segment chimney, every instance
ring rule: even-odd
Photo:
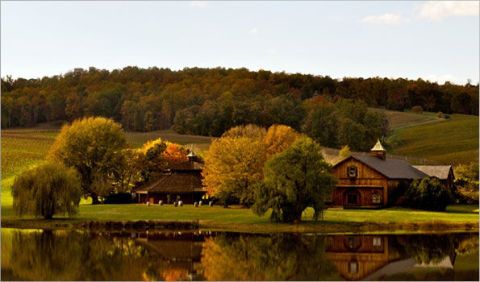
[[[384,160],[386,159],[386,151],[382,145],[379,139],[378,138],[376,143],[370,151],[370,155],[378,158]]]

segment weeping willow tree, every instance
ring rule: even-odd
[[[32,215],[38,217],[43,217],[50,220],[56,214],[65,214],[72,215],[76,213],[82,193],[79,176],[73,168],[67,168],[60,164],[50,163],[45,164],[25,172],[16,178],[12,187],[13,203],[13,207],[16,214],[20,216],[27,215]]]
[[[256,214],[261,215],[265,214],[269,209],[272,209],[271,220],[279,222],[292,222],[301,220],[302,212],[308,207],[314,208],[314,221],[323,216],[323,210],[326,208],[325,203],[327,196],[331,193],[336,181],[329,171],[331,167],[324,161],[321,151],[320,145],[308,137],[300,137],[287,149],[281,153],[274,155],[270,160],[266,162],[264,169],[264,182],[256,186],[255,195],[255,204],[252,209]]]

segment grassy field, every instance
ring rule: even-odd
[[[414,126],[442,121],[443,119],[437,117],[435,113],[427,112],[420,114],[415,113],[411,112],[406,112],[392,111],[374,108],[368,108],[372,111],[385,113],[386,116],[389,122],[390,129],[394,130],[401,128]]]
[[[477,116],[453,114],[450,119],[442,120],[434,122],[406,125],[394,129],[386,141],[392,148],[391,153],[398,155],[409,156],[417,158],[425,158],[427,163],[442,164],[454,164],[472,162],[478,162],[479,134],[478,124],[479,120]],[[398,114],[403,116],[403,113]]]
[[[419,113],[391,111],[371,108],[370,110],[385,113],[389,121],[391,131],[387,139],[387,143],[390,148],[389,153],[402,156],[411,157],[409,161],[416,163],[422,162],[434,164],[453,164],[473,162],[478,162],[479,134],[479,120],[478,116],[455,114],[450,115],[449,119],[438,118],[435,113],[427,112]]]
[[[191,205],[180,207],[136,204],[120,205],[89,205],[85,204],[80,206],[79,214],[73,219],[58,218],[52,221],[36,220],[27,218],[19,220],[14,216],[11,207],[2,207],[2,221],[7,222],[13,222],[14,226],[52,226],[52,224],[68,225],[82,222],[95,221],[134,221],[145,220],[168,221],[199,221],[201,227],[215,229],[234,231],[267,232],[283,231],[310,232],[329,232],[382,231],[389,232],[410,231],[419,229],[423,231],[434,230],[438,231],[447,230],[457,227],[461,229],[470,226],[473,230],[478,229],[478,206],[452,206],[445,212],[432,212],[398,208],[391,208],[379,210],[360,210],[328,209],[325,214],[324,220],[319,222],[311,221],[313,210],[308,209],[304,212],[303,223],[298,225],[284,224],[271,224],[268,213],[262,217],[256,216],[250,209],[236,208],[211,207],[205,206],[196,208]]]

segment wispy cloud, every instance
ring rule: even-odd
[[[190,1],[189,3],[191,7],[204,7],[208,5],[208,1]]]
[[[427,1],[420,6],[418,12],[418,16],[421,18],[428,19],[434,21],[438,21],[448,17],[455,16],[479,16],[479,4],[480,2],[476,1]]]
[[[250,34],[254,35],[258,34],[259,31],[257,27],[254,27],[250,29],[249,32]]]
[[[409,19],[405,18],[398,14],[388,13],[384,13],[386,14],[378,15],[373,15],[362,18],[361,22],[369,24],[392,25],[394,25],[404,23],[409,21]]]

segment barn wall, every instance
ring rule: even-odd
[[[352,158],[346,161],[345,161],[332,169],[332,173],[338,180],[336,188],[334,190],[332,197],[332,201],[333,205],[340,205],[342,206],[346,204],[345,193],[350,189],[355,188],[360,194],[360,206],[370,206],[375,207],[387,205],[389,197],[388,188],[388,179],[378,172],[355,159]],[[347,168],[354,165],[357,169],[357,177],[352,179],[348,177]],[[375,204],[371,201],[373,193],[378,193],[382,193],[382,204]]]
[[[351,158],[335,167],[332,172],[339,179],[348,179],[347,171],[347,167],[351,166],[352,165],[356,166],[358,169],[358,177],[356,178],[363,179],[384,179],[385,177],[381,174],[375,170],[372,169],[361,162],[355,159]]]

